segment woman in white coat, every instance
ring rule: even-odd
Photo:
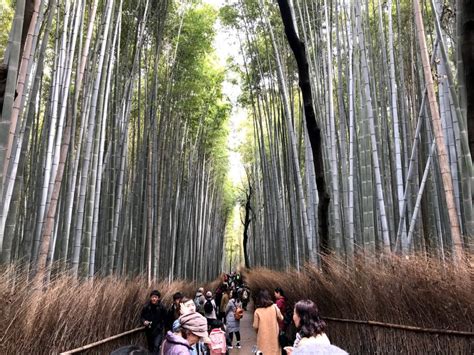
[[[318,308],[314,302],[310,300],[301,300],[295,304],[293,316],[293,320],[298,331],[296,339],[293,347],[285,347],[287,354],[298,355],[308,355],[325,354],[342,355],[347,354],[345,351],[331,344],[325,332],[326,324],[320,317]]]

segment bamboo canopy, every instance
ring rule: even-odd
[[[465,1],[344,1],[257,1],[235,0],[220,7],[177,0],[141,1],[135,6],[122,0],[92,1],[35,0],[17,2],[5,10],[6,34],[2,40],[0,146],[0,245],[2,265],[27,263],[30,276],[47,285],[53,273],[68,271],[75,279],[114,275],[126,277],[146,274],[149,286],[154,280],[179,278],[211,280],[225,268],[265,266],[275,269],[302,268],[308,261],[321,267],[321,254],[335,254],[351,265],[358,253],[375,262],[391,254],[432,256],[461,264],[471,255],[474,220],[472,209],[471,107],[471,73],[470,38],[471,5]],[[234,182],[231,170],[240,163],[240,181]],[[220,42],[224,35],[233,40],[227,49]],[[239,131],[239,142],[228,147]]]

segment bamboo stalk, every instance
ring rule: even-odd
[[[428,51],[425,36],[425,32],[419,3],[418,0],[413,2],[413,8],[417,33],[417,37],[419,44],[423,66],[424,77],[428,95],[428,106],[430,111],[434,134],[436,141],[442,184],[446,200],[453,248],[454,258],[455,263],[459,263],[463,258],[463,248],[459,221],[453,194],[453,186],[450,168],[448,161],[444,135],[442,130],[438,104],[436,100],[434,84],[431,72],[431,67],[428,56]]]

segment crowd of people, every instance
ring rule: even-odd
[[[141,315],[141,322],[146,328],[146,335],[149,349],[152,354],[169,355],[207,355],[228,354],[231,348],[241,349],[240,323],[250,299],[250,290],[244,283],[240,273],[223,274],[222,281],[214,291],[199,288],[192,299],[177,291],[173,296],[173,303],[167,310],[161,302],[161,293],[156,290],[151,291],[149,300],[143,308]],[[332,345],[325,333],[326,325],[319,315],[319,311],[315,303],[309,300],[301,300],[292,307],[288,304],[284,292],[281,288],[276,288],[272,296],[268,290],[260,290],[258,294],[253,296],[255,304],[253,327],[257,333],[257,343],[252,352],[262,355],[272,355],[289,354],[293,355],[310,354],[346,354],[346,352]],[[289,330],[292,325],[297,328],[296,337]]]
[[[214,292],[200,287],[192,299],[177,291],[173,296],[173,302],[167,310],[161,301],[161,293],[157,290],[153,290],[141,313],[141,322],[146,328],[145,332],[149,349],[152,354],[174,355],[183,354],[203,355],[212,354],[224,354],[234,347],[241,349],[240,322],[249,301],[250,292],[244,284],[240,273],[223,274],[222,281]]]

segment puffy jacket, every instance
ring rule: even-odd
[[[192,348],[186,340],[180,336],[175,334],[170,331],[168,331],[166,335],[165,340],[162,345],[161,355],[190,355]]]

